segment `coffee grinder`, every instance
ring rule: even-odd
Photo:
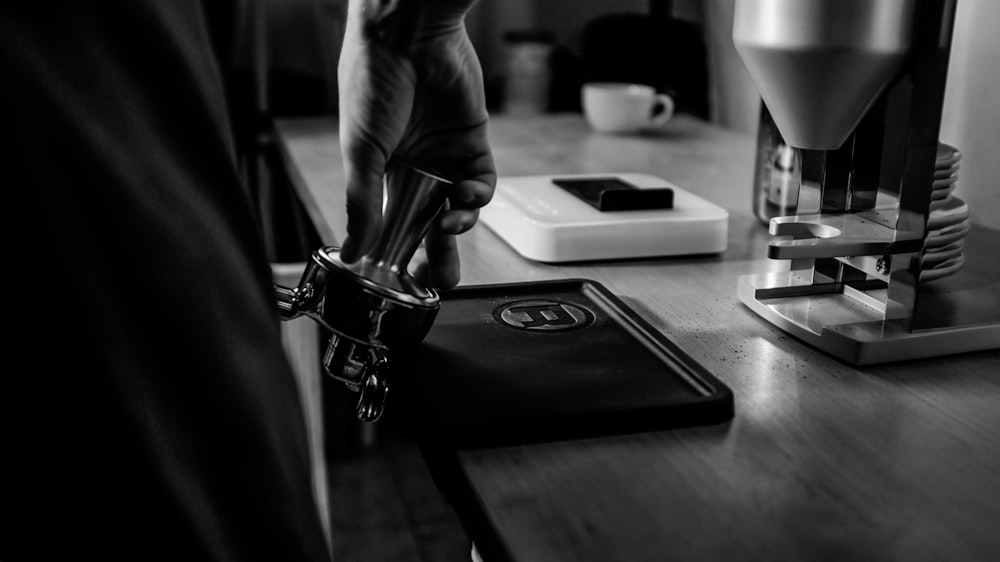
[[[796,197],[795,214],[770,218],[768,258],[787,261],[788,270],[740,277],[738,293],[742,302],[760,316],[806,342],[848,362],[866,364],[1000,348],[1000,319],[997,284],[975,291],[949,291],[926,287],[924,248],[928,241],[941,118],[956,0],[737,0],[733,33],[735,45],[758,88],[782,138],[804,156],[801,183],[818,185],[818,197]]]

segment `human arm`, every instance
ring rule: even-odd
[[[349,0],[346,32],[338,70],[340,94],[340,130],[347,185],[348,234],[340,255],[349,262],[365,254],[381,231],[382,179],[390,160],[399,160],[430,169],[456,183],[445,207],[425,239],[427,263],[420,265],[417,273],[431,286],[448,289],[458,284],[460,270],[455,236],[470,229],[478,219],[478,209],[489,201],[497,179],[486,133],[487,120],[481,68],[465,29],[464,16],[475,0]]]

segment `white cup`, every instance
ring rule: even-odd
[[[587,120],[595,131],[613,133],[633,133],[660,127],[672,117],[674,110],[674,103],[671,97],[665,94],[658,94],[652,86],[639,84],[604,82],[585,83],[582,89],[582,104]]]

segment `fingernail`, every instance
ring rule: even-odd
[[[463,216],[454,214],[451,214],[446,216],[441,220],[440,227],[443,231],[450,234],[454,234],[462,231],[465,223]]]
[[[340,256],[341,260],[348,263],[354,261],[356,257],[356,246],[350,238],[347,238],[343,243],[340,250]]]

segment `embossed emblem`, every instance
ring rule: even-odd
[[[505,303],[493,311],[494,318],[502,324],[520,330],[548,332],[576,330],[584,328],[592,324],[595,318],[593,313],[580,305],[548,299],[534,299]]]

